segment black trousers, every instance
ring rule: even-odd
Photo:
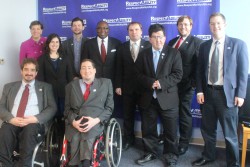
[[[32,156],[36,145],[40,142],[41,137],[38,137],[38,134],[44,136],[44,127],[39,124],[30,124],[24,127],[18,127],[8,123],[3,123],[1,128],[0,129],[0,161],[7,167],[13,167],[11,166],[20,167],[31,167]],[[20,157],[17,163],[13,164],[11,157],[13,155],[13,151],[17,149],[17,145],[18,145],[19,153],[20,153]]]
[[[124,140],[129,143],[133,143],[135,139],[134,130],[135,114],[138,97],[139,96],[135,93],[131,94],[123,94],[122,100],[123,102],[123,117],[124,123],[123,121],[124,136]]]
[[[216,160],[216,148],[217,124],[219,119],[219,123],[220,122],[224,136],[225,140],[226,148],[226,155],[227,167],[239,167],[239,150],[237,133],[238,119],[238,107],[230,107],[232,108],[227,107],[225,94],[223,89],[216,89],[207,87],[207,92],[205,96],[205,102],[203,106],[202,115],[202,119],[201,132],[205,143],[204,150],[202,154],[203,158],[209,160]]]
[[[189,89],[185,90],[179,92],[179,134],[180,132],[179,145],[182,147],[187,147],[189,143],[190,139],[192,135],[192,121],[191,106],[192,100],[194,93],[193,87]]]
[[[164,143],[163,154],[173,153],[174,154],[178,155],[178,151],[177,130],[178,107],[166,110],[162,110],[157,100],[152,98],[151,104],[150,104],[149,108],[145,109],[143,109],[141,113],[142,115],[142,135],[145,148],[145,151],[148,152],[152,153],[158,156],[162,155],[161,154],[158,145],[157,121],[158,115],[161,119],[163,128]]]

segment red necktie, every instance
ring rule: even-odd
[[[175,49],[178,49],[183,39],[181,36],[180,38],[175,46]]]
[[[102,61],[105,62],[106,58],[106,51],[104,43],[104,39],[102,39],[101,49],[101,53]]]
[[[91,84],[89,84],[85,83],[86,87],[86,88],[85,92],[83,96],[85,101],[88,99],[90,92],[90,88]]]
[[[29,94],[29,84],[26,84],[24,91],[23,91],[19,106],[17,112],[17,117],[23,117],[25,112],[28,100]]]

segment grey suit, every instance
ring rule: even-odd
[[[81,80],[75,80],[70,83],[66,86],[65,109],[64,116],[65,114],[65,127],[66,125],[65,135],[66,139],[71,143],[71,148],[74,147],[80,143],[79,141],[86,140],[92,140],[101,133],[104,129],[103,122],[109,119],[112,113],[114,107],[113,94],[112,84],[110,80],[103,78],[96,79],[96,77],[90,89],[90,94],[87,100],[84,102],[82,91],[80,85]],[[88,116],[94,118],[99,118],[101,122],[93,127],[91,130],[86,133],[81,133],[73,127],[72,122],[78,116]],[[77,162],[70,162],[72,163],[78,164],[81,158],[75,158]],[[85,149],[81,147],[76,150],[81,152]],[[74,142],[76,137],[81,139],[76,142]],[[71,150],[71,155],[75,155],[77,153],[72,153],[72,148]]]
[[[11,112],[13,107],[16,96],[22,83],[20,80],[19,82],[15,82],[7,84],[4,87],[2,97],[0,101],[0,117],[4,122],[0,131],[1,138],[0,139],[0,160],[7,166],[13,166],[11,158],[12,153],[16,147],[16,143],[19,142],[19,150],[21,155],[20,158],[20,163],[17,164],[17,166],[31,166],[31,161],[32,153],[37,143],[37,137],[38,133],[44,134],[44,126],[47,126],[48,122],[52,119],[56,112],[57,107],[55,102],[51,85],[43,82],[35,81],[35,85],[36,93],[38,100],[39,114],[35,115],[39,122],[40,123],[34,124],[30,124],[22,128],[13,125],[7,122],[14,117]]]

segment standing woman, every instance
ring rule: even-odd
[[[23,42],[22,43],[20,47],[19,59],[19,63],[22,64],[23,59],[26,58],[33,58],[37,60],[39,56],[40,57],[43,53],[43,50],[45,42],[46,42],[46,38],[44,37],[42,37],[43,28],[43,24],[40,22],[36,20],[31,22],[29,28],[30,28],[31,38]]]
[[[53,88],[54,94],[55,99],[57,103],[58,111],[56,116],[58,117],[62,117],[63,115],[64,107],[65,91],[65,87],[69,82],[73,80],[73,74],[71,65],[69,60],[67,56],[63,54],[61,42],[60,38],[57,34],[53,33],[47,37],[47,39],[44,50],[44,55],[40,56],[38,60],[39,68],[37,79],[51,84]]]

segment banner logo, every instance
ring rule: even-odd
[[[62,20],[62,28],[71,28],[71,20]],[[85,19],[83,19],[84,26],[87,27],[86,24],[87,24],[87,20]]]
[[[212,6],[212,0],[177,0],[177,7],[186,7],[201,6]]]
[[[127,26],[131,21],[132,23],[132,18],[130,17],[128,18],[121,18],[109,19],[105,19],[104,17],[103,21],[106,21],[109,25],[110,26]]]
[[[145,9],[148,9],[157,8],[157,0],[142,0],[138,1],[135,0],[131,1],[127,1],[125,2],[126,6],[126,9],[129,10]]]
[[[162,24],[176,24],[178,19],[180,16],[171,16],[157,17],[152,16],[150,17],[151,23],[152,24],[157,24],[155,23]]]
[[[66,14],[66,6],[59,6],[51,8],[45,8],[44,6],[43,10],[43,14]]]
[[[81,7],[81,11],[84,12],[97,12],[95,11],[100,12],[106,11],[104,12],[108,11],[108,8],[109,4],[107,3],[99,3],[95,4],[88,5],[82,4]]]
[[[211,35],[195,35],[196,37],[201,39],[204,40],[210,40],[211,39]]]

